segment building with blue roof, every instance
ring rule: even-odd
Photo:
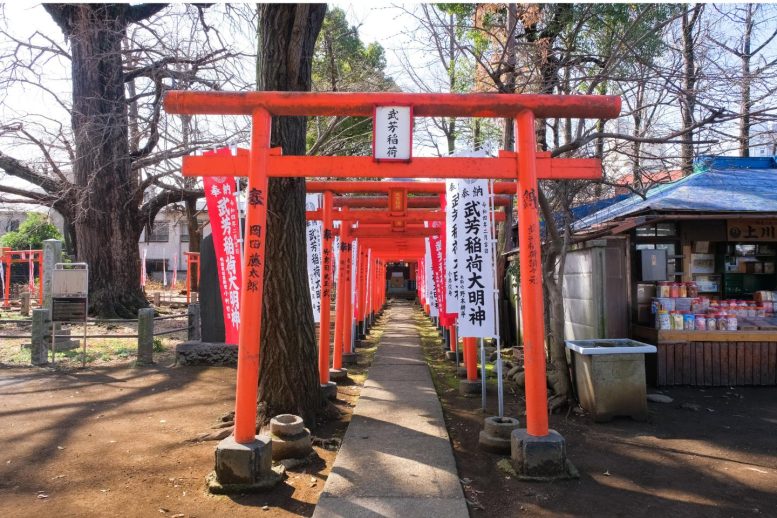
[[[604,200],[579,208],[572,226],[576,244],[567,255],[564,270],[565,339],[631,337],[657,345],[659,354],[648,359],[648,378],[658,385],[777,385],[777,317],[774,312],[777,305],[777,162],[774,157],[744,158],[703,156],[696,159],[694,173],[677,181],[654,186],[645,193]],[[695,319],[701,300],[712,309],[705,312],[707,326],[716,315],[714,328],[686,329],[687,322],[671,329],[655,329],[655,308],[675,311],[676,319]],[[719,329],[719,316],[727,314],[732,303],[753,308],[740,316],[736,331]]]

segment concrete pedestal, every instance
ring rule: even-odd
[[[457,374],[459,378],[466,378],[467,376],[467,368],[462,365],[461,365],[457,367]],[[481,373],[479,368],[477,371],[477,378],[480,379]],[[464,360],[463,359],[460,353],[460,360]],[[455,357],[454,360],[455,362]]]
[[[494,453],[507,455],[511,453],[511,436],[513,431],[518,429],[519,425],[518,419],[507,417],[490,416],[485,418],[484,423],[484,428],[479,435],[479,446],[482,450]]]
[[[511,458],[513,467],[520,478],[530,480],[551,480],[577,477],[576,471],[567,460],[565,440],[559,433],[551,429],[547,436],[539,437],[529,435],[526,429],[515,429],[511,435]]]
[[[472,380],[461,380],[459,383],[459,391],[461,395],[468,396],[476,396],[481,394],[481,382],[478,380],[470,381]]]
[[[311,440],[311,435],[308,429],[304,428],[303,420],[298,416],[290,414],[282,414],[270,420],[272,447],[272,459],[276,461],[287,459],[302,459],[307,457],[313,452]]]
[[[34,365],[44,365],[48,363],[48,346],[46,341],[47,335],[47,324],[49,324],[49,309],[34,309],[32,312],[31,350],[31,363]]]
[[[337,384],[331,381],[327,383],[320,385],[321,389],[322,395],[325,399],[334,400],[337,396]]]
[[[342,355],[342,364],[345,365],[356,365],[357,363],[357,353],[345,352]]]
[[[348,370],[343,368],[339,369],[334,369],[330,368],[329,372],[330,380],[335,381],[342,381],[347,379]]]
[[[449,350],[445,352],[445,356],[446,360],[452,361],[455,362],[456,360],[457,354],[456,356],[456,351],[451,351]],[[463,356],[462,355],[462,351],[459,351],[459,355],[458,356],[460,360]]]
[[[367,348],[372,347],[372,344],[369,342],[363,337],[362,338],[355,340],[355,345],[354,343],[355,348]]]
[[[244,444],[237,443],[232,435],[223,439],[216,448],[215,457],[215,472],[207,477],[208,491],[219,494],[248,492],[269,489],[282,479],[283,472],[274,471],[272,465],[272,444],[269,435],[256,436],[254,441]]]

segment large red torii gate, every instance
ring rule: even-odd
[[[488,178],[517,180],[520,256],[522,266],[521,293],[525,326],[524,345],[527,432],[530,436],[543,437],[548,435],[548,427],[541,264],[537,192],[537,178],[593,178],[590,171],[596,167],[600,178],[600,164],[596,161],[578,159],[554,166],[569,159],[552,159],[536,152],[535,118],[589,118],[604,119],[616,117],[620,110],[620,98],[613,96],[570,96],[498,94],[328,93],[284,92],[195,92],[171,91],[165,97],[165,108],[169,113],[250,115],[252,119],[251,151],[243,160],[249,172],[244,275],[241,305],[241,317],[235,421],[235,441],[247,444],[255,439],[255,427],[265,250],[266,202],[268,177],[299,177]],[[510,118],[515,120],[517,153],[503,152],[496,158],[416,158],[401,162],[381,162],[369,157],[338,157],[282,156],[279,149],[270,149],[270,125],[272,116],[371,116],[377,106],[411,106],[414,117],[441,116]],[[210,157],[184,157],[184,174],[191,176],[214,174],[224,176],[228,170],[215,166]],[[331,240],[324,240],[324,250],[331,257]],[[580,163],[585,174],[573,172]],[[546,160],[551,164],[547,168],[541,164]]]

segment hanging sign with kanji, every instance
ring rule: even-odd
[[[494,289],[494,266],[489,218],[489,193],[487,180],[461,180],[459,184],[459,208],[454,223],[459,241],[458,255],[459,279],[459,334],[463,337],[488,338],[496,337]]]
[[[240,324],[240,304],[242,280],[239,215],[233,189],[234,181],[231,177],[204,177],[203,182],[217,264],[217,269],[222,300],[225,328],[225,343],[238,344],[238,332]],[[228,149],[215,151],[216,154],[231,153]]]
[[[764,241],[777,241],[777,226],[773,220],[727,220],[727,233],[729,241],[751,241],[755,242]]]
[[[307,269],[309,284],[310,295],[313,311],[314,320],[316,323],[320,322],[321,292],[321,286],[322,222],[319,220],[307,220],[306,225],[307,259]],[[314,211],[320,209],[320,195],[316,194],[306,194],[306,211]]]
[[[424,273],[425,289],[425,297],[430,309],[430,317],[438,317],[439,313],[434,280],[434,273],[432,259],[432,253],[430,239],[425,237],[425,252],[424,265],[425,269]]]
[[[412,108],[408,106],[380,106],[375,108],[373,123],[373,155],[376,161],[409,161],[412,157],[412,129],[413,123]]]
[[[445,216],[446,242],[445,240],[446,307],[445,309],[447,313],[459,313],[459,295],[458,291],[460,284],[458,262],[459,245],[458,234],[458,228],[455,222],[458,217],[459,209],[459,180],[453,179],[445,181],[445,186],[446,209]]]

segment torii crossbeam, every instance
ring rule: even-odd
[[[536,437],[548,437],[548,420],[545,363],[543,304],[537,190],[537,178],[600,178],[602,165],[596,160],[552,159],[536,151],[535,118],[587,118],[606,119],[616,117],[620,110],[620,98],[613,96],[568,96],[499,94],[329,93],[277,92],[195,92],[171,91],[165,97],[165,108],[169,113],[250,115],[252,119],[251,151],[247,154],[232,160],[233,168],[215,167],[217,157],[187,157],[184,161],[184,174],[190,176],[210,174],[227,175],[226,171],[238,171],[238,158],[248,171],[248,184],[245,257],[242,294],[235,424],[235,440],[240,443],[254,441],[265,248],[267,178],[275,176],[307,176],[395,178],[421,177],[432,178],[484,178],[517,180],[519,227],[520,258],[522,269],[520,290],[523,307],[527,434]],[[498,158],[417,158],[388,162],[368,157],[337,157],[281,156],[279,150],[270,148],[270,124],[272,116],[373,116],[377,107],[411,107],[411,117],[449,116],[510,118],[515,120],[517,153],[502,152]]]

